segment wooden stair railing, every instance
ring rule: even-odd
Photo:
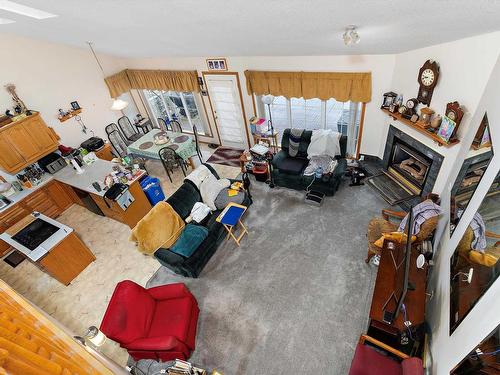
[[[4,282],[0,279],[0,375],[111,375],[115,373],[94,357],[54,322],[47,317],[33,305],[20,296]]]

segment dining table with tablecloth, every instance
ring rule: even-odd
[[[131,144],[127,148],[128,154],[139,157],[160,160],[159,150],[165,147],[169,147],[173,149],[179,157],[188,162],[192,163],[191,157],[196,154],[196,146],[193,138],[188,135],[179,132],[163,131],[159,129],[153,129]],[[168,143],[160,144],[155,144],[155,137],[158,135],[167,135],[170,139]]]

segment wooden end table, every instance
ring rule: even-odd
[[[254,141],[255,144],[257,144],[261,141],[265,142],[270,146],[268,147],[273,149],[274,153],[278,153],[278,139],[279,131],[275,130],[273,134],[269,132],[264,134],[260,134],[258,133],[252,134]]]

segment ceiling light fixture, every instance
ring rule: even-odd
[[[10,19],[0,18],[0,25],[6,24],[10,24],[15,23],[15,21]]]
[[[0,9],[3,10],[15,13],[29,17],[37,19],[45,19],[50,18],[57,17],[57,15],[47,12],[34,8],[20,4],[14,2],[9,0],[0,0]]]
[[[359,43],[361,38],[360,37],[357,30],[357,27],[353,25],[349,25],[346,29],[342,36],[345,45],[357,44]]]

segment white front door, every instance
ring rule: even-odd
[[[225,75],[209,74],[204,76],[215,118],[216,124],[222,145],[232,147],[244,149],[247,148],[247,144],[245,126],[245,121],[241,105],[239,88],[237,82],[237,77],[234,75]]]

